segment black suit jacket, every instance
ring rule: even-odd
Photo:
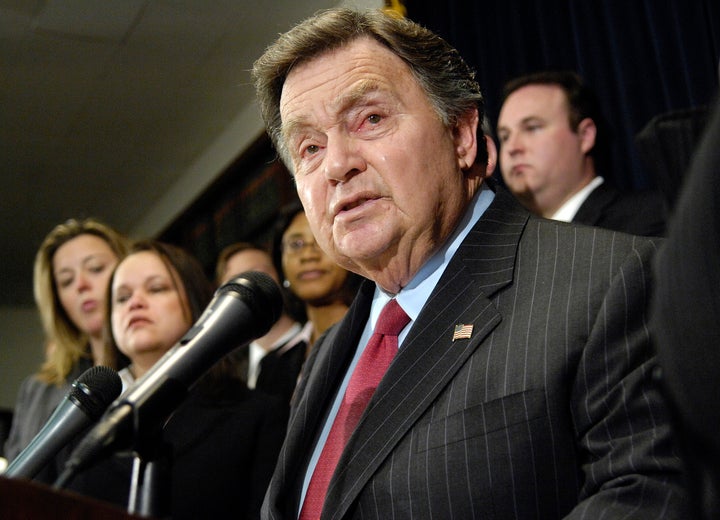
[[[306,356],[308,344],[302,339],[289,348],[282,346],[269,353],[260,360],[260,369],[255,388],[271,395],[281,396],[285,403],[290,403]],[[295,337],[290,341],[296,341]]]
[[[284,437],[288,414],[287,404],[278,397],[273,397],[248,389],[241,380],[224,379],[220,380],[204,380],[194,388],[165,424],[162,435],[170,454],[168,473],[159,479],[155,491],[167,497],[170,517],[174,520],[209,518],[216,519],[256,520],[259,516],[261,505]],[[122,453],[109,458],[80,473],[68,486],[70,490],[127,508],[130,491],[132,462],[132,454]]]
[[[285,403],[289,403],[292,397],[307,354],[308,344],[306,340],[294,336],[286,342],[265,355],[259,362],[259,371],[255,385],[255,389],[269,395],[281,397]],[[232,352],[232,359],[237,365],[240,376],[246,381],[248,377],[250,344],[246,344]]]
[[[675,405],[678,423],[682,432],[697,508],[705,519],[720,519],[720,407],[718,400],[720,389],[720,184],[720,101],[719,99],[702,140],[697,149],[676,207],[667,240],[656,258],[657,289],[654,299],[652,326],[667,389]]]
[[[580,207],[572,222],[588,225],[644,236],[660,237],[665,235],[667,218],[667,207],[665,201],[659,193],[651,191],[633,193],[620,191],[609,185],[605,181],[593,190]]]
[[[654,361],[650,346],[645,312],[650,290],[650,260],[656,248],[655,240],[532,217],[506,192],[498,191],[494,201],[465,239],[411,329],[349,441],[330,485],[322,518],[435,519],[461,518],[516,519],[553,518],[684,518],[686,501],[665,405],[652,377]],[[300,382],[285,442],[263,506],[263,519],[296,518],[304,473],[323,421],[367,319],[374,285],[365,282],[345,318],[313,349]],[[470,340],[451,340],[456,323],[473,325]]]

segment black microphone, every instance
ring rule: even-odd
[[[276,282],[267,274],[260,272],[245,272],[220,287],[196,324],[145,374],[112,403],[103,417],[78,445],[70,456],[60,477],[54,484],[55,489],[61,488],[78,472],[114,452],[135,448],[145,434],[156,432],[179,404],[184,400],[188,391],[209,368],[235,348],[264,335],[278,319],[282,311],[282,297]]]
[[[122,389],[122,384],[119,376],[113,369],[103,366],[95,366],[87,370],[74,381],[65,397],[42,428],[29,444],[12,462],[6,469],[4,476],[31,479],[66,445],[75,437],[99,419],[113,400],[119,396]]]

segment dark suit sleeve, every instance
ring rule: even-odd
[[[651,262],[656,243],[647,241],[627,258],[614,276],[597,314],[590,317],[590,335],[579,363],[571,398],[573,418],[579,443],[579,459],[582,467],[580,501],[568,518],[626,518],[643,511],[637,518],[686,518],[685,492],[682,483],[681,465],[675,450],[669,415],[654,374],[655,360],[646,323],[652,276]]]
[[[691,489],[698,494],[698,502],[705,503],[705,518],[720,518],[720,439],[720,407],[717,400],[720,393],[720,209],[720,106],[719,101],[694,157],[670,227],[668,239],[658,255],[656,266],[657,284],[651,324],[666,387],[675,406],[679,428],[684,436],[684,448],[693,482]]]
[[[272,401],[268,400],[257,432],[254,450],[255,454],[252,473],[252,484],[251,501],[248,518],[259,518],[261,507],[283,442],[288,419],[288,407],[284,400],[277,399]]]

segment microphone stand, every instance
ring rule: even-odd
[[[163,440],[162,429],[157,429],[143,438],[138,438],[138,444],[134,450],[134,454],[131,478],[131,483],[127,509],[128,513],[144,517],[161,519],[170,517],[170,486],[172,454],[171,446]]]
[[[172,448],[164,439],[161,425],[140,433],[139,423],[135,420],[134,425],[135,432],[133,445],[123,452],[133,452],[133,462],[131,470],[127,512],[137,516],[159,519],[170,517],[170,503]],[[68,484],[77,474],[77,466],[70,466],[65,468],[53,485],[53,489],[58,490],[65,488]]]

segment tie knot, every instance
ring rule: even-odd
[[[391,299],[383,308],[377,322],[375,329],[375,333],[384,335],[397,336],[402,329],[407,325],[410,320],[409,316],[404,311],[395,299]]]

